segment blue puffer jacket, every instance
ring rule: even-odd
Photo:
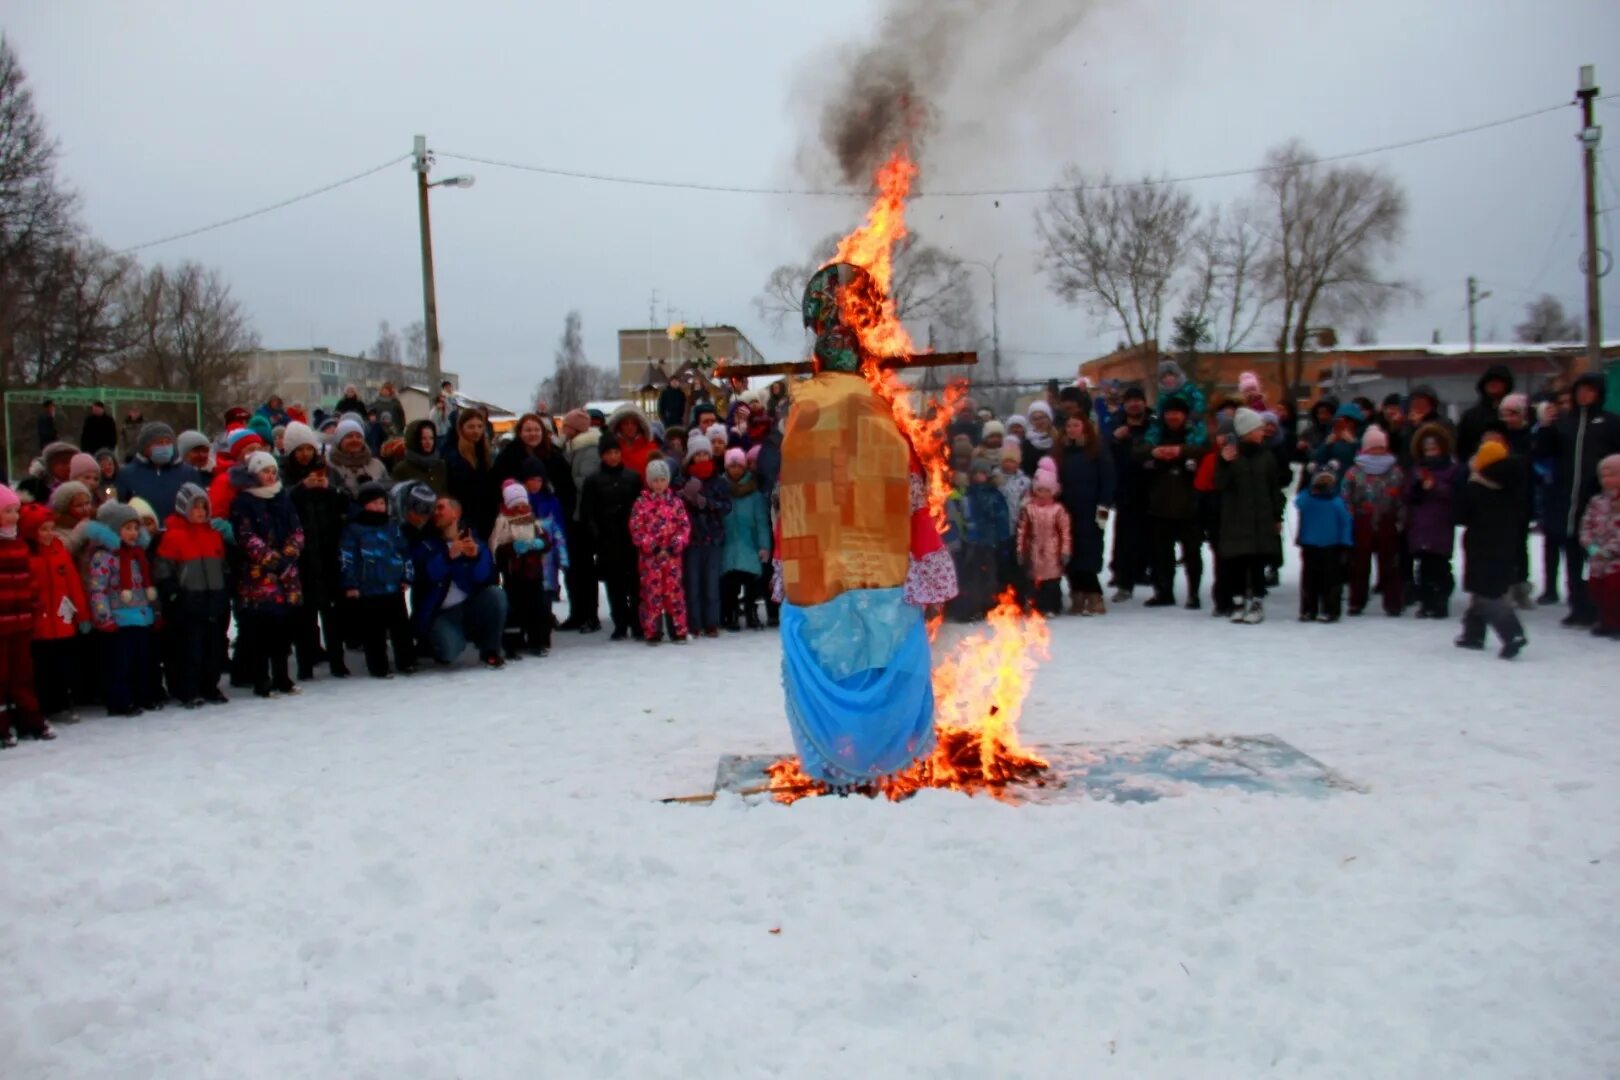
[[[386,596],[398,593],[413,581],[414,575],[410,553],[399,527],[390,521],[386,513],[363,511],[345,527],[341,547],[342,582],[345,590],[357,590],[362,597]]]
[[[490,549],[479,539],[476,558],[451,557],[448,544],[440,535],[428,535],[417,543],[411,552],[418,588],[414,620],[419,632],[426,633],[442,607],[453,583],[468,597],[497,583],[497,573]]]
[[[174,511],[176,494],[185,483],[194,483],[207,488],[206,483],[194,467],[183,462],[166,466],[157,466],[138,454],[133,460],[119,469],[116,480],[118,500],[126,503],[133,497],[142,497],[153,509],[159,522],[165,521]]]
[[[990,483],[971,483],[963,496],[964,509],[965,543],[990,547],[999,547],[1012,539],[1012,527],[1007,503],[1000,490]]]
[[[1320,493],[1309,491],[1299,493],[1294,499],[1298,514],[1298,530],[1297,541],[1299,546],[1316,548],[1349,547],[1353,545],[1353,524],[1351,515],[1345,502],[1333,489]]]

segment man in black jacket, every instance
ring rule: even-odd
[[[1460,460],[1469,460],[1478,448],[1487,428],[1498,420],[1501,402],[1514,389],[1514,378],[1510,369],[1503,365],[1491,365],[1476,385],[1480,400],[1465,412],[1460,419],[1457,432],[1457,453]]]
[[[1597,464],[1607,455],[1620,452],[1620,415],[1604,411],[1606,392],[1603,376],[1591,373],[1580,376],[1574,384],[1571,409],[1537,431],[1536,456],[1555,462],[1554,480],[1547,496],[1544,526],[1547,542],[1561,541],[1568,568],[1570,612],[1561,624],[1571,627],[1591,627],[1597,617],[1584,580],[1586,553],[1579,541],[1579,524],[1589,501],[1599,491]]]
[[[1146,446],[1146,434],[1153,417],[1147,406],[1144,392],[1137,386],[1124,391],[1121,421],[1113,430],[1100,432],[1102,438],[1110,439],[1116,474],[1116,512],[1114,516],[1113,573],[1116,589],[1111,599],[1116,603],[1131,600],[1134,587],[1152,583],[1149,553],[1150,547],[1147,478],[1136,454],[1137,448]]]
[[[580,520],[591,530],[596,549],[599,572],[607,590],[611,618],[614,624],[611,640],[621,641],[631,636],[642,637],[638,616],[639,590],[637,558],[629,527],[631,512],[642,487],[640,477],[624,466],[618,436],[606,431],[598,443],[601,465],[597,472],[585,480],[581,493]]]
[[[82,426],[80,446],[84,452],[93,455],[103,449],[116,452],[118,443],[118,426],[114,418],[107,412],[103,403],[98,401],[92,403]]]
[[[36,426],[37,442],[39,450],[43,453],[44,448],[59,440],[56,419],[56,405],[54,401],[47,399],[43,404]]]
[[[1200,606],[1199,594],[1203,568],[1202,549],[1203,538],[1198,515],[1198,494],[1194,486],[1195,473],[1203,455],[1201,449],[1191,442],[1190,405],[1177,394],[1161,401],[1161,440],[1157,446],[1138,445],[1133,451],[1141,471],[1139,480],[1149,517],[1151,575],[1155,594],[1145,605],[1151,607],[1174,606],[1175,551],[1179,545],[1187,581],[1187,608],[1197,610]]]

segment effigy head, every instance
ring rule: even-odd
[[[849,313],[852,308],[866,302],[876,292],[875,285],[866,269],[848,263],[833,263],[820,269],[812,276],[807,284],[802,303],[803,324],[819,336],[834,327],[850,323]]]
[[[817,335],[814,348],[815,370],[855,373],[860,372],[860,346],[858,336],[854,330],[846,326],[834,326]]]

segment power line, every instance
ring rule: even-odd
[[[869,199],[870,192],[847,189],[769,188],[632,177],[527,164],[473,155],[439,151],[438,157],[571,179],[636,186],[733,194],[778,195]],[[363,171],[254,210],[205,225],[128,246],[116,253],[125,254],[210,232],[282,209],[373,175],[412,157],[408,152]],[[1346,160],[1436,142],[1523,121],[1568,107],[1567,103],[1549,106],[1505,118],[1389,144],[1309,159],[1307,165]],[[1157,186],[1264,174],[1285,166],[1263,166],[1174,177],[1086,185],[1092,190]],[[923,192],[915,198],[955,198],[1042,195],[1053,189],[1046,187]],[[1620,97],[1619,93],[1596,98],[1603,103]]]
[[[729,185],[628,176],[530,164],[439,150],[438,157],[571,179],[636,186],[732,194],[773,195],[870,199],[870,191],[847,189],[782,188]],[[1566,102],[1487,122],[1373,147],[1307,159],[1306,164],[1331,163],[1441,141],[1523,121],[1570,107]],[[1100,183],[1084,185],[1087,190],[1148,187],[1259,175],[1291,166],[1277,165],[1225,170],[1176,177]],[[1050,186],[995,189],[932,191],[918,192],[913,198],[959,198],[1043,195],[1054,189]]]
[[[120,250],[115,254],[127,254],[147,248],[198,235],[254,218],[314,197],[370,176],[411,158],[412,154],[406,153],[364,171],[266,206],[213,223],[130,246]]]

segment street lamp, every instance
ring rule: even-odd
[[[1004,255],[999,254],[989,263],[971,259],[963,259],[962,262],[984,269],[989,273],[992,285],[992,381],[999,385],[1001,378],[1001,358],[999,340],[998,265]]]
[[[413,168],[417,175],[418,196],[424,299],[424,330],[427,372],[427,394],[430,406],[442,380],[433,265],[428,192],[430,188],[439,187],[471,188],[476,179],[469,175],[456,176],[432,183],[427,179],[433,157],[427,149],[425,136],[417,135],[414,141]]]

